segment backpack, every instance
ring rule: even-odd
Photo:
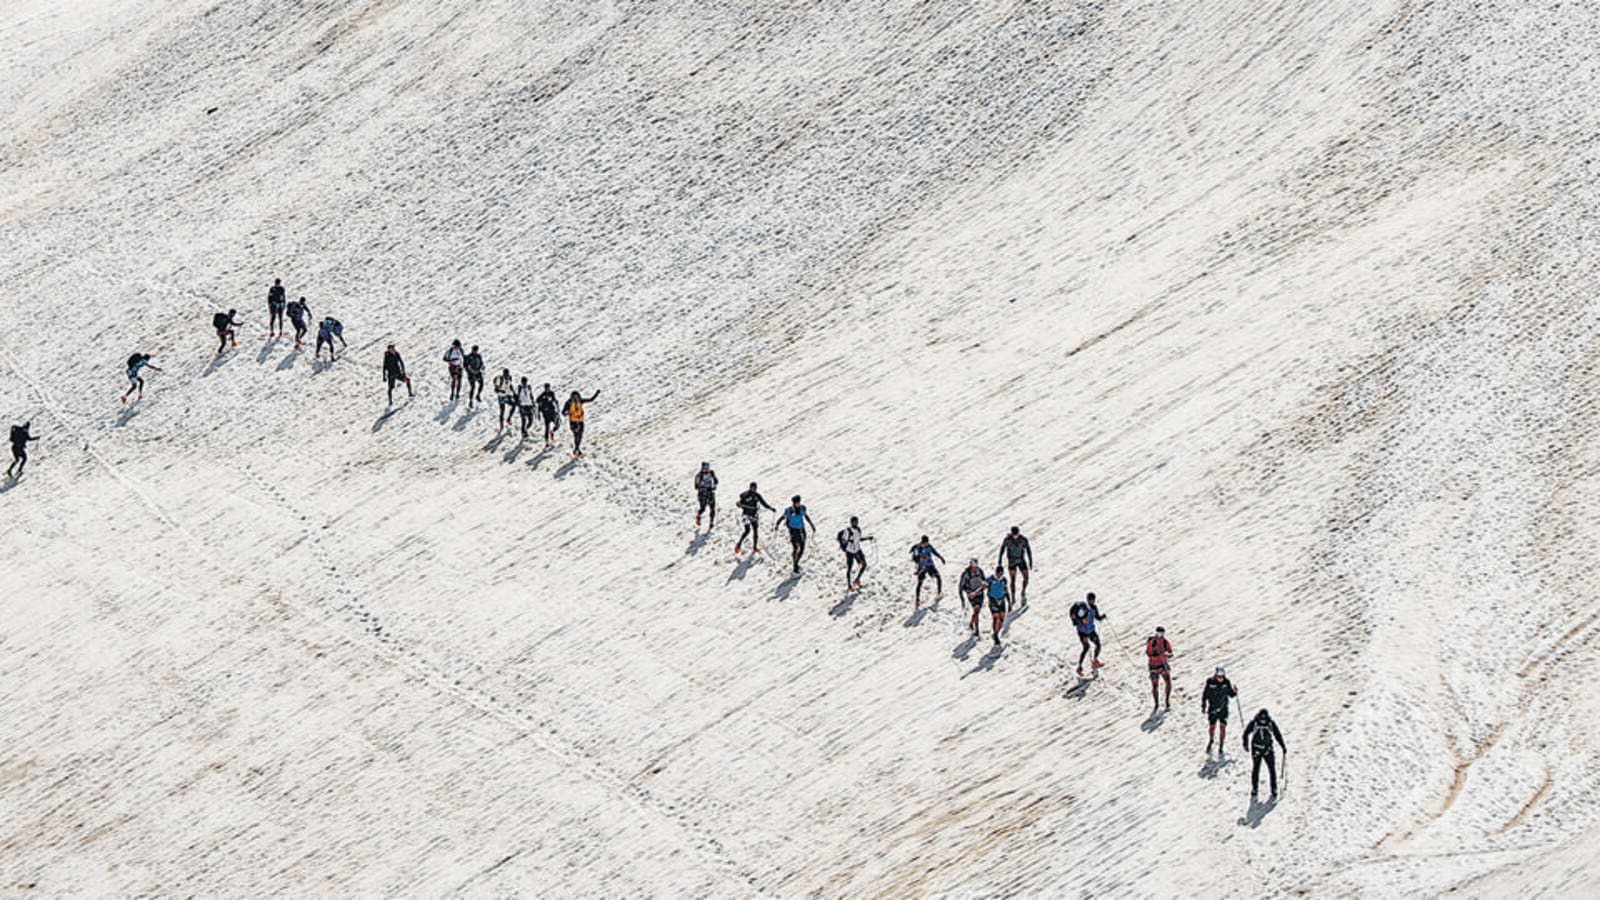
[[[1080,626],[1084,624],[1087,618],[1087,607],[1083,602],[1079,602],[1072,607],[1069,613],[1071,621],[1074,625]]]
[[[840,531],[837,536],[838,543],[841,550],[848,552],[849,543],[848,528]]]
[[[227,313],[219,312],[214,315],[213,320],[214,328],[219,329],[224,329],[230,326],[230,318]]]
[[[339,320],[329,317],[327,321],[329,327],[329,331],[334,335],[342,335],[342,324]]]
[[[26,442],[28,438],[27,432],[22,425],[12,425],[10,432],[10,439],[13,444],[21,444]]]
[[[144,358],[142,354],[136,353],[129,357],[127,364],[127,368],[130,370],[141,364]]]
[[[990,598],[995,599],[1000,599],[1006,597],[1006,586],[1005,579],[1000,577],[990,577],[987,582],[987,593]]]
[[[1158,635],[1154,635],[1147,639],[1147,648],[1146,646],[1147,657],[1153,658],[1170,653],[1170,643],[1163,637]],[[1158,653],[1156,649],[1158,640],[1164,648]]]
[[[786,518],[787,524],[790,529],[803,530],[805,526],[805,508],[802,506],[792,507],[786,511]]]

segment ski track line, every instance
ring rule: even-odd
[[[615,773],[571,745],[553,727],[479,689],[462,684],[412,648],[402,646],[397,638],[383,630],[376,617],[344,584],[322,544],[322,538],[306,525],[306,517],[250,464],[240,464],[254,485],[302,523],[302,540],[298,545],[309,545],[317,562],[329,575],[344,603],[333,610],[334,614],[348,610],[376,642],[362,642],[371,652],[418,674],[431,687],[502,722],[519,735],[529,736],[540,749],[555,757],[596,784],[625,799],[643,814],[653,815],[678,831],[684,843],[708,865],[709,873],[742,884],[758,894],[765,894],[756,877],[737,863],[717,839],[672,805],[658,800],[650,791]]]

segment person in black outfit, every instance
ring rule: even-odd
[[[404,363],[394,344],[390,343],[387,348],[383,358],[383,376],[387,385],[389,406],[393,405],[393,392],[397,382],[404,382],[408,391],[408,396],[414,396],[414,392],[409,378],[406,373]]]
[[[1013,526],[1001,544],[997,569],[1003,561],[1009,569],[1009,583],[1013,592],[1008,595],[1008,603],[1013,602],[1020,606],[1026,606],[1026,590],[1028,582],[1029,571],[1033,566],[1033,559],[1028,539],[1021,535],[1019,527]],[[1017,580],[1020,571],[1020,582]]]
[[[1225,746],[1225,738],[1229,699],[1237,696],[1236,690],[1225,674],[1224,667],[1218,666],[1215,670],[1214,676],[1206,681],[1202,693],[1202,711],[1208,718],[1208,737],[1207,754],[1211,753],[1214,743],[1220,754]]]
[[[978,558],[969,559],[969,566],[963,571],[959,585],[959,590],[971,608],[969,627],[975,639],[979,633],[978,619],[984,604],[987,581],[987,576],[980,567]]]
[[[269,337],[285,334],[284,317],[286,306],[286,295],[280,279],[274,279],[274,283],[269,289],[267,301],[269,308]]]
[[[553,444],[558,431],[558,418],[557,397],[550,383],[545,383],[543,391],[536,397],[536,404],[544,425],[544,438],[547,445]]]
[[[301,297],[296,301],[289,304],[286,309],[289,318],[295,329],[295,350],[302,349],[304,338],[308,331],[307,318],[311,313],[309,306],[305,297]]]
[[[31,421],[18,426],[12,426],[10,432],[10,438],[13,461],[6,471],[7,477],[14,478],[20,477],[27,461],[26,444],[36,438],[30,434]]]
[[[465,356],[465,368],[468,384],[468,394],[469,406],[475,403],[481,403],[484,384],[484,362],[477,345],[473,345],[470,352]]]
[[[751,482],[748,490],[741,494],[736,504],[741,511],[744,525],[741,535],[736,544],[735,551],[736,555],[741,551],[743,540],[748,535],[752,541],[752,552],[758,552],[760,527],[759,518],[759,508],[764,507],[769,511],[776,512],[775,508],[771,507],[758,491],[756,482]]]
[[[230,309],[226,313],[220,312],[216,313],[213,318],[213,323],[219,338],[219,347],[216,353],[220,356],[227,348],[231,342],[236,349],[237,345],[235,328],[240,324],[236,320],[236,310]]]
[[[1253,802],[1258,796],[1260,767],[1264,761],[1269,771],[1271,798],[1275,799],[1277,795],[1277,771],[1273,740],[1283,749],[1286,757],[1287,749],[1278,727],[1263,707],[1244,729],[1243,744],[1252,755],[1251,796]]]
[[[695,518],[696,527],[700,526],[702,517],[709,509],[709,518],[708,531],[714,529],[716,510],[715,492],[718,483],[718,479],[711,467],[709,462],[702,462],[699,472],[695,475],[694,482],[699,506]]]

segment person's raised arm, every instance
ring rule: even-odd
[[[594,393],[590,397],[581,399],[583,403],[591,403],[595,401],[599,395],[600,389],[597,388]]]

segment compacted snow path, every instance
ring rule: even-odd
[[[1595,11],[1560,3],[950,3],[706,5],[638,2],[20,3],[0,9],[0,196],[0,413],[35,425],[27,474],[0,486],[0,890],[60,894],[1211,895],[1581,892],[1600,855],[1600,707],[1584,690],[1595,671],[1597,265]],[[448,403],[442,354],[452,338],[482,346],[489,370],[591,394],[586,459],[495,432],[495,408]],[[999,646],[970,638],[955,585],[969,556],[990,567],[1011,524],[1032,538],[1038,569]],[[800,493],[818,525],[801,576],[789,576],[787,538],[765,531],[760,554],[734,557],[735,497],[752,479],[777,507]],[[265,292],[273,277],[345,326],[349,349],[334,363],[266,334]],[[1287,790],[1276,804],[1250,804],[1241,720],[1268,706],[1289,741]],[[1216,664],[1240,686],[1225,759],[1207,759],[1197,691]],[[1067,607],[1091,589],[1108,615],[1101,676],[1080,680]],[[1177,649],[1172,711],[1151,716],[1141,640],[1163,624]],[[926,533],[945,556],[945,596],[914,611],[909,546]],[[854,514],[874,537],[865,589],[846,594],[834,534]],[[722,478],[716,531],[694,529],[691,478],[704,458]],[[391,340],[405,353],[418,394],[385,410],[379,360]],[[143,400],[121,406],[122,362],[135,350],[155,354]],[[234,307],[245,324],[236,349],[215,357],[210,315]]]

